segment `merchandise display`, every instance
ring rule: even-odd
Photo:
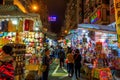
[[[92,71],[92,78],[95,78],[101,80],[112,80],[112,76],[111,71],[109,68],[94,68]]]

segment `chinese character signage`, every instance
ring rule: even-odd
[[[118,37],[118,46],[120,49],[120,0],[114,0],[115,13],[116,23],[116,29]]]

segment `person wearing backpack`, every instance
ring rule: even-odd
[[[75,50],[74,61],[75,71],[75,75],[77,80],[80,78],[80,75],[81,63],[82,58],[80,54],[79,49],[77,49]]]

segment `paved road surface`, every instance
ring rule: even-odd
[[[59,65],[54,62],[53,62],[50,67],[49,78],[49,80],[76,80],[75,77],[75,75],[72,76],[74,77],[68,77],[67,71],[66,68],[60,68]],[[80,80],[86,80],[88,79],[83,79],[81,76]]]

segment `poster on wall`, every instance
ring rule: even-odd
[[[116,23],[116,28],[118,39],[118,46],[120,49],[120,0],[114,0],[115,13]]]

